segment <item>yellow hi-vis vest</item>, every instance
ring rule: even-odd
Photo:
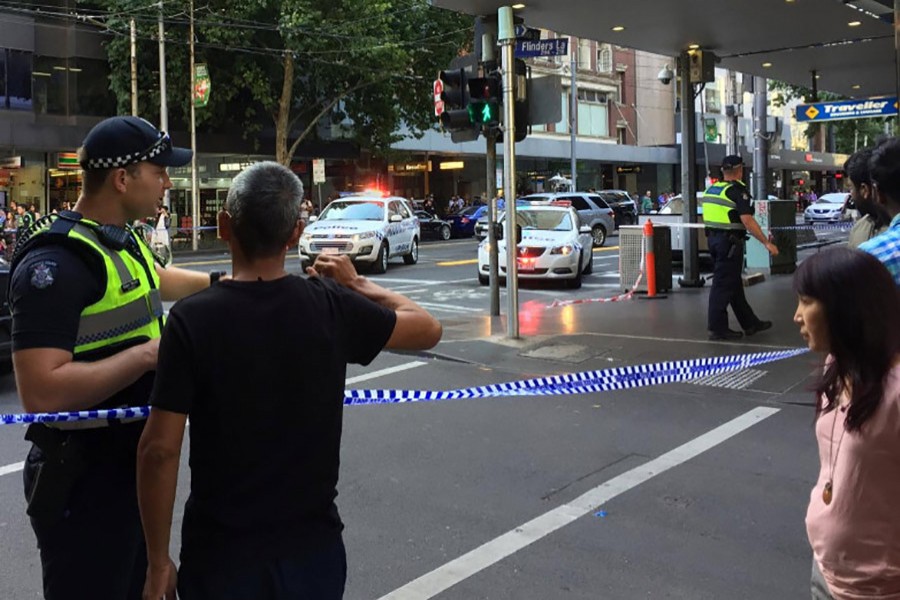
[[[711,229],[745,230],[743,223],[732,223],[729,217],[730,210],[737,210],[737,205],[725,195],[726,193],[735,183],[722,181],[712,185],[705,192],[702,199],[702,212],[704,224]]]
[[[84,308],[81,313],[74,351],[75,359],[87,352],[127,342],[140,342],[160,337],[164,323],[162,302],[159,289],[159,278],[155,269],[155,258],[145,243],[129,228],[128,233],[134,240],[134,247],[139,248],[143,260],[138,259],[126,249],[115,250],[103,243],[96,224],[85,219],[71,224],[66,237],[83,245],[101,257],[106,270],[106,288],[101,300]],[[52,235],[51,230],[61,219],[57,219],[54,223],[38,232],[33,236]]]

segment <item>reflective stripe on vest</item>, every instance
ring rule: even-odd
[[[720,182],[709,187],[705,192],[702,199],[702,211],[704,224],[713,229],[728,229],[741,230],[745,229],[744,225],[740,223],[732,223],[729,217],[730,211],[738,209],[736,203],[731,200],[727,197],[726,192],[735,184],[728,182]]]
[[[106,289],[102,298],[97,302],[83,309],[80,318],[75,350],[75,355],[134,339],[152,339],[161,336],[162,300],[158,289],[159,280],[154,268],[154,258],[149,249],[134,236],[143,257],[150,270],[150,281],[142,263],[126,250],[115,251],[101,243],[95,231],[88,225],[77,223],[69,233],[67,237],[81,241],[102,257],[106,272]]]

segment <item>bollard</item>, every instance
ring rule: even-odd
[[[648,218],[643,227],[643,241],[645,245],[645,268],[647,283],[647,295],[641,297],[647,299],[661,299],[667,297],[664,295],[657,295],[656,280],[654,240],[654,233],[652,221]]]

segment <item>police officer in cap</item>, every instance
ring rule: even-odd
[[[116,116],[98,123],[88,134],[78,155],[83,172],[83,192],[73,210],[41,218],[25,232],[14,253],[9,296],[13,315],[13,360],[17,386],[24,409],[29,413],[71,411],[147,405],[153,382],[159,341],[164,322],[162,301],[179,299],[211,285],[213,276],[160,265],[142,238],[129,228],[132,221],[153,215],[166,189],[172,186],[166,167],[184,165],[192,158],[189,150],[173,147],[169,136],[141,118]],[[124,419],[29,425],[25,438],[33,443],[24,466],[25,496],[41,556],[44,594],[49,600],[90,597],[116,599],[140,599],[147,566],[144,541],[136,497],[136,450],[144,421]]]
[[[709,187],[705,192],[701,202],[709,249],[714,262],[714,274],[708,309],[709,340],[733,340],[771,328],[773,322],[760,320],[754,313],[747,301],[744,293],[742,277],[745,241],[748,233],[761,242],[772,255],[778,255],[778,249],[764,234],[754,218],[754,210],[749,191],[743,181],[743,160],[738,154],[724,157],[722,164],[723,180]],[[729,329],[727,308],[730,304],[743,332]]]

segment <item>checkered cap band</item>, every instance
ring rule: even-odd
[[[119,168],[149,160],[172,149],[172,143],[169,135],[160,131],[160,136],[154,144],[147,148],[138,152],[112,157],[89,158],[82,166],[87,169],[106,169]]]

